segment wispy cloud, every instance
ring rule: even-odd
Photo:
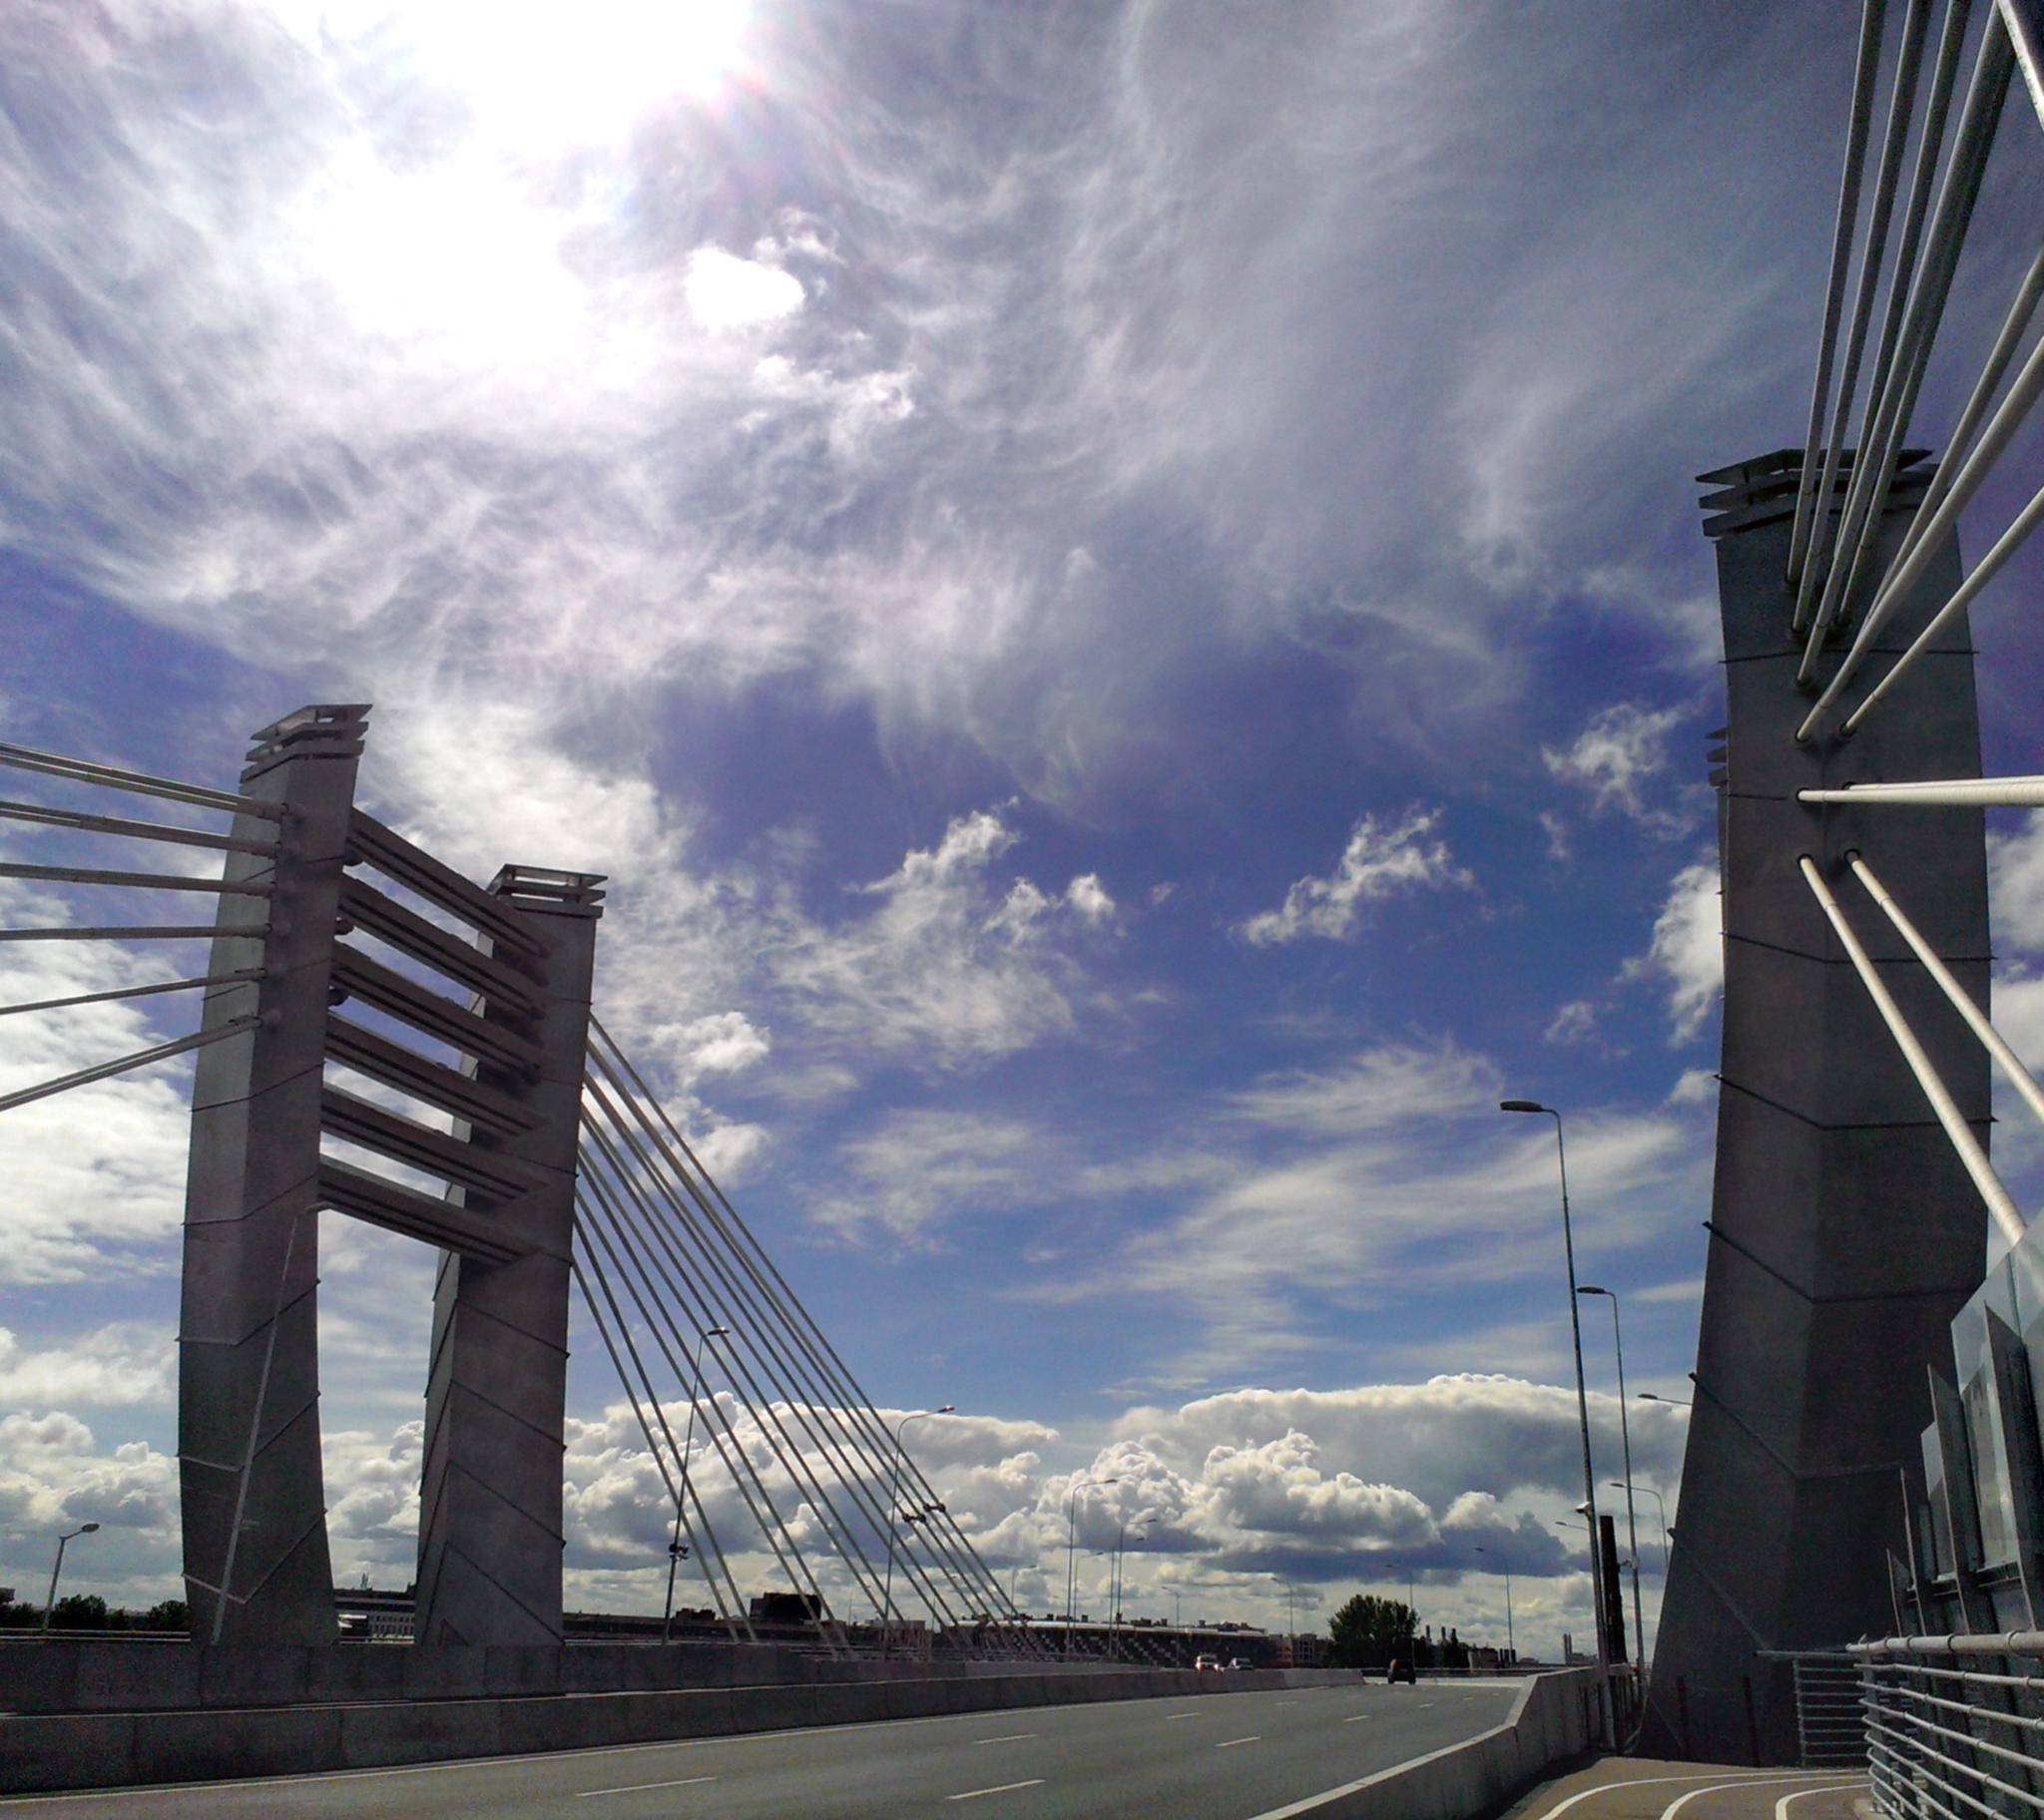
[[[1365,815],[1356,823],[1331,875],[1305,878],[1292,883],[1280,908],[1256,914],[1242,925],[1242,936],[1257,946],[1290,943],[1306,936],[1345,941],[1357,933],[1365,905],[1405,892],[1452,887],[1474,889],[1474,875],[1454,862],[1445,841],[1433,836],[1443,812],[1415,807],[1394,820]]]
[[[1648,804],[1644,787],[1667,769],[1666,736],[1684,717],[1680,708],[1649,711],[1633,703],[1620,703],[1597,712],[1576,739],[1564,748],[1542,746],[1542,757],[1551,775],[1584,788],[1589,793],[1593,815],[1614,809],[1641,824],[1664,832],[1680,832],[1691,819]]]
[[[1722,892],[1717,864],[1712,860],[1685,867],[1674,880],[1664,907],[1656,920],[1649,952],[1627,961],[1620,976],[1626,980],[1653,980],[1666,983],[1672,1044],[1680,1046],[1696,1038],[1724,985]]]

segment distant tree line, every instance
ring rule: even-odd
[[[51,1612],[51,1629],[163,1631],[183,1632],[189,1628],[188,1606],[185,1600],[168,1599],[140,1612],[110,1606],[98,1594],[72,1594],[59,1598]],[[43,1606],[16,1600],[11,1596],[0,1598],[0,1628],[35,1628],[43,1625]]]
[[[1416,1670],[1467,1668],[1469,1652],[1452,1627],[1439,1639],[1418,1632],[1417,1612],[1405,1602],[1368,1594],[1354,1594],[1335,1613],[1330,1622],[1328,1660],[1332,1665],[1383,1672],[1393,1660],[1409,1661]]]

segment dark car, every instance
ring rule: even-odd
[[[1401,1683],[1416,1685],[1416,1674],[1414,1664],[1410,1658],[1393,1658],[1388,1665],[1387,1674],[1387,1684],[1396,1684]]]

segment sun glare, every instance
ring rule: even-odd
[[[411,49],[429,75],[462,92],[488,138],[541,151],[612,141],[649,107],[671,97],[703,98],[736,69],[752,0],[282,0],[281,12],[312,34],[357,41],[368,33]]]

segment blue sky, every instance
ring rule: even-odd
[[[1027,1605],[1050,1606],[1068,1476],[1109,1457],[1126,1469],[1095,1520],[1168,1511],[1176,1551],[1129,1570],[1135,1609],[1272,1620],[1286,1578],[1323,1600],[1419,1573],[1425,1615],[1501,1638],[1502,1591],[1469,1550],[1516,1550],[1521,1647],[1591,1626],[1555,1521],[1576,1498],[1550,1139],[1494,1103],[1525,1094],[1568,1109],[1583,1274],[1623,1292],[1633,1388],[1683,1396],[1695,1341],[1715,1096],[1716,878],[1704,735],[1721,722],[1714,578],[1689,476],[1800,438],[1856,14],[1842,5],[819,4],[110,2],[9,8],[0,25],[0,717],[10,739],[224,783],[250,730],[304,700],[374,700],[365,803],[479,878],[509,859],[610,874],[598,1001],[878,1403],[959,1405],[929,1456]],[[0,1579],[31,1588],[58,1520],[103,1520],[75,1583],[132,1600],[175,1590],[173,1336],[183,1077],[174,1068],[0,1121]],[[429,1259],[329,1215],[322,1258],[329,1496],[339,1569],[406,1580]],[[571,1598],[657,1604],[662,1541],[655,1483],[583,1334],[573,1375]],[[2030,769],[2035,725],[2019,564],[1976,615],[1990,768]],[[1964,347],[2001,308],[2037,148],[2024,120],[1998,154],[1947,338]],[[185,1027],[172,1010],[0,1023],[0,1080],[26,1082]],[[2011,818],[1996,863],[2010,1031],[2044,1036],[2024,954],[2044,951],[2044,849]],[[83,949],[0,958],[9,1001],[173,962]],[[1634,1404],[1639,1477],[1675,1500],[1681,1415]],[[1618,1467],[1607,1327],[1591,1309],[1601,1478]],[[1947,420],[1968,374],[1935,369],[1923,415]],[[2035,1146],[2004,1151],[2035,1198]]]

